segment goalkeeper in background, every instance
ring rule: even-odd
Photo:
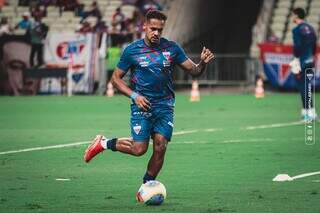
[[[307,92],[308,94],[307,86],[311,83],[310,79],[306,75],[308,73],[313,74],[313,78],[315,77],[314,75],[315,63],[314,59],[316,48],[316,36],[314,28],[310,25],[304,21],[306,15],[304,9],[300,8],[295,8],[292,12],[293,18],[293,22],[298,25],[292,30],[293,38],[293,52],[295,59],[290,64],[295,75],[297,82],[299,91],[300,91],[303,109],[302,108],[301,114],[304,120],[316,120],[317,116],[314,106],[313,93],[310,98],[311,98],[310,103],[311,104],[307,103]]]

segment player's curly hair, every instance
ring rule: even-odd
[[[167,16],[165,14],[158,10],[150,10],[146,13],[145,18],[148,22],[151,19],[156,19],[160,20],[165,21],[167,20]]]
[[[292,10],[293,14],[294,14],[298,16],[298,18],[303,19],[305,18],[306,14],[305,10],[303,8],[297,7],[299,8],[295,8]]]

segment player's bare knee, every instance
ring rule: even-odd
[[[147,144],[138,144],[140,145],[135,144],[133,147],[133,155],[137,156],[141,156],[145,154],[147,150],[148,146]]]
[[[144,155],[146,153],[147,149],[135,149],[133,153],[134,155],[138,157]]]
[[[167,142],[168,143],[166,139],[162,139],[164,140],[155,140],[154,143],[154,152],[156,152],[160,154],[164,154],[166,150],[167,146]]]
[[[154,151],[160,154],[164,154],[166,150],[166,144],[160,144],[154,147]]]

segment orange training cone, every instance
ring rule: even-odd
[[[200,101],[200,98],[199,85],[197,80],[194,80],[192,83],[192,88],[190,94],[190,100],[191,102],[195,102]]]
[[[255,93],[255,97],[258,98],[262,98],[264,97],[264,93],[263,82],[262,78],[258,78],[256,84]]]
[[[113,86],[111,82],[110,81],[107,85],[107,89],[106,93],[107,97],[113,97],[114,95],[114,90]]]

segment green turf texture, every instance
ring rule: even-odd
[[[86,145],[56,149],[0,155],[0,213],[37,212],[86,212],[90,213],[107,212],[135,212],[139,213],[150,212],[242,212],[279,212],[283,213],[302,212],[313,213],[320,212],[320,175],[303,178],[290,182],[272,182],[273,177],[280,173],[286,173],[292,176],[310,172],[320,171],[320,122],[316,123],[316,144],[310,147],[305,144],[303,124],[273,128],[246,130],[244,127],[294,122],[299,120],[300,110],[300,100],[297,93],[269,94],[263,99],[255,99],[252,95],[226,94],[204,95],[199,103],[190,103],[187,95],[178,94],[175,111],[175,132],[196,130],[188,134],[175,135],[169,145],[164,166],[158,178],[166,186],[168,195],[162,206],[146,206],[135,201],[135,194],[140,186],[142,177],[152,150],[150,145],[148,153],[139,158],[109,151],[99,155],[88,164],[84,163],[83,158]],[[37,97],[0,97],[0,152],[37,147],[71,143],[91,140],[97,134],[103,134],[109,137],[120,137],[129,136],[129,100],[121,95],[110,99],[105,97],[87,96],[64,97],[54,96],[39,96]],[[67,178],[71,181],[57,181],[56,178]]]

